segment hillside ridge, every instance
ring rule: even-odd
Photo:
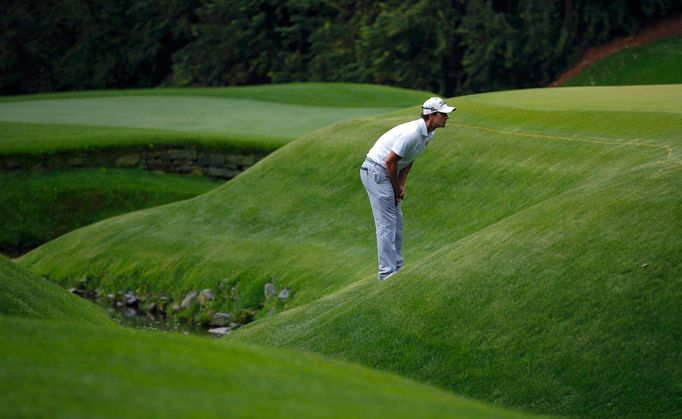
[[[662,20],[653,24],[636,34],[629,36],[618,38],[604,45],[591,48],[585,53],[582,56],[575,65],[558,76],[548,87],[558,87],[563,85],[567,81],[594,64],[625,49],[645,45],[663,39],[668,38],[682,34],[682,14],[671,18]]]

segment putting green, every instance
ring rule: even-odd
[[[56,99],[0,103],[0,121],[9,122],[67,124],[86,126],[97,126],[154,129],[185,132],[220,133],[234,135],[266,135],[292,138],[344,120],[395,111],[400,108],[379,107],[333,108],[278,103],[243,99],[175,96],[151,97],[147,96],[127,96],[77,99]]]

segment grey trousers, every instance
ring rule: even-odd
[[[402,212],[400,202],[396,205],[394,191],[385,168],[379,164],[366,160],[361,167],[360,174],[361,180],[367,192],[371,206],[375,224],[376,232],[379,271],[378,276],[380,281],[401,269],[403,264],[402,248],[403,228]]]

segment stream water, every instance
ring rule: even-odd
[[[107,311],[113,320],[121,325],[138,329],[168,333],[178,333],[186,335],[190,334],[205,337],[220,338],[241,325],[229,321],[229,325],[207,327],[187,321],[182,321],[175,317],[167,315],[161,311],[150,311],[141,308],[139,299],[131,292],[123,294],[109,294],[105,297],[100,291],[94,291],[81,288],[70,288],[71,293],[98,305]]]
[[[172,332],[187,335],[191,334],[206,337],[220,337],[220,335],[215,335],[210,333],[199,325],[195,325],[181,322],[176,319],[150,313],[142,312],[133,307],[121,306],[123,307],[113,307],[108,304],[105,307],[112,318],[118,323],[124,326],[139,329],[153,331],[160,331],[166,333]]]

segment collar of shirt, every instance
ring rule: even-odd
[[[427,130],[426,124],[423,118],[418,119],[419,131],[422,137],[427,137],[425,138],[431,139],[433,132],[429,133]]]

